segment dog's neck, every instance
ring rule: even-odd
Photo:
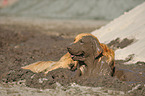
[[[96,57],[93,55],[90,56],[86,58],[86,60],[84,62],[87,68],[88,72],[87,71],[88,75],[93,73],[93,72],[98,71],[95,73],[99,73],[100,67],[101,65],[98,63],[102,56],[103,56],[102,52],[98,57]],[[95,70],[96,71],[94,71],[94,70]]]
[[[88,76],[93,75],[97,76],[100,75],[110,75],[111,69],[108,64],[107,65],[105,60],[104,62],[105,57],[103,57],[103,54],[100,54],[99,56],[95,58],[94,56],[89,56],[84,62],[86,66],[86,71],[87,69],[86,73]]]
[[[100,55],[96,57],[93,55],[88,56],[87,59],[85,59],[84,63],[88,66],[92,65],[96,65],[96,62],[100,61],[99,60],[103,55],[103,53],[100,54]]]

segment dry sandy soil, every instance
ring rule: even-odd
[[[50,95],[61,94],[69,96],[70,95],[85,95],[102,96],[102,94],[111,95],[115,96],[120,95],[142,96],[145,94],[144,83],[136,82],[126,82],[120,81],[116,78],[108,77],[99,77],[81,78],[77,78],[73,77],[74,72],[67,69],[59,69],[49,72],[45,77],[43,73],[36,74],[28,70],[22,70],[21,67],[37,61],[57,60],[67,52],[66,47],[72,42],[74,37],[78,34],[83,32],[90,32],[100,27],[105,24],[105,22],[101,23],[96,21],[87,21],[83,22],[75,21],[48,21],[48,24],[44,23],[36,24],[16,22],[6,23],[0,23],[0,80],[0,86],[1,84],[0,91],[1,89],[0,95],[18,95],[22,96],[29,95],[36,95],[34,96],[43,95]],[[116,66],[121,68],[130,69],[136,72],[140,72],[144,73],[145,66],[145,62],[139,62],[134,65],[123,65],[123,63],[128,61],[123,61],[119,60],[121,61],[116,61]],[[125,47],[131,43],[132,41],[126,39],[120,44],[118,44],[117,40],[111,41],[108,45],[113,47],[111,48],[120,47]],[[75,90],[69,86],[74,86],[71,84],[78,84],[82,86],[88,86],[81,90],[77,86]],[[103,87],[106,90],[101,89],[102,91],[93,91],[93,88],[98,88],[98,90]],[[55,91],[49,91],[41,91],[47,89],[55,89]],[[58,90],[62,89],[60,90],[65,93],[62,93],[59,91]],[[57,89],[59,84],[60,88],[60,89]],[[84,91],[88,89],[90,91]],[[115,90],[113,91],[107,91],[109,90]],[[21,86],[24,88],[22,90]]]

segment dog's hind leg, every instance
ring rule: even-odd
[[[22,67],[20,68],[25,69],[26,69],[30,70],[35,73],[37,73],[45,71],[46,69],[50,69],[54,66],[56,62],[54,61],[40,61],[33,63],[29,65]]]
[[[46,75],[49,71],[50,71],[60,68],[69,68],[69,64],[74,64],[74,62],[71,58],[69,53],[65,54],[65,55],[61,57],[59,61],[39,61],[35,63],[33,63],[29,65],[28,65],[20,68],[25,69],[26,69],[30,70],[35,73],[45,72]]]

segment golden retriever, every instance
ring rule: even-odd
[[[59,61],[39,61],[35,63],[22,67],[24,69],[28,69],[32,71],[37,73],[41,72],[45,72],[46,75],[49,71],[51,71],[60,68],[68,68],[72,70],[74,70],[76,69],[80,71],[81,72],[77,74],[79,75],[88,74],[88,75],[93,74],[113,74],[113,68],[115,67],[114,58],[114,51],[111,49],[106,46],[108,45],[102,44],[101,44],[97,38],[93,35],[88,33],[84,33],[77,35],[74,40],[73,44],[71,44],[68,48],[67,47],[68,51],[65,55],[61,57]],[[69,65],[73,65],[73,67],[71,66]]]

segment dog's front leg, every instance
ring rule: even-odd
[[[77,70],[75,72],[75,77],[79,77],[85,74],[86,70],[86,66],[84,65],[80,65],[82,66],[77,66]]]
[[[74,61],[75,64],[74,65],[71,69],[73,71],[77,69],[78,65],[78,61]]]

